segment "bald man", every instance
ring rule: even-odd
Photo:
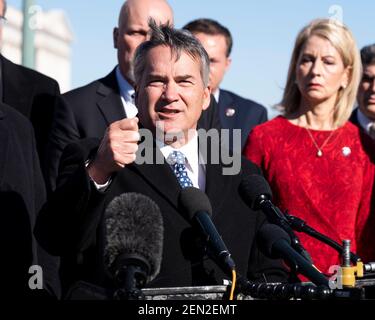
[[[165,0],[129,0],[122,5],[119,17],[118,26],[113,29],[113,38],[114,46],[117,50],[117,55],[120,73],[130,85],[134,86],[134,73],[132,61],[137,47],[142,43],[149,39],[149,34],[148,19],[151,17],[159,23],[169,23],[173,24],[173,13],[171,8]]]

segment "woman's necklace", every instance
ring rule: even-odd
[[[333,134],[335,130],[332,130],[329,135],[323,142],[321,146],[319,147],[311,132],[309,128],[305,127],[313,143],[317,150],[317,157],[322,157],[323,155],[323,154],[322,150],[329,140]]]

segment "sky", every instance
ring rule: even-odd
[[[234,41],[231,67],[225,77],[221,87],[256,101],[267,107],[271,117],[274,112],[271,107],[280,101],[285,83],[290,57],[296,35],[302,27],[315,18],[339,18],[351,29],[359,47],[375,42],[375,0],[314,0],[265,0],[261,1],[247,0],[168,0],[175,13],[175,26],[179,28],[195,18],[209,18],[217,20],[231,31]],[[118,14],[124,0],[34,0],[44,10],[59,9],[64,10],[74,36],[72,47],[72,88],[76,88],[108,74],[116,64],[116,53],[112,43],[112,29],[117,24]],[[22,0],[8,0],[8,5],[21,9]]]

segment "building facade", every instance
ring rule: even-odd
[[[63,10],[55,10],[43,11],[40,6],[33,6],[31,13],[33,15],[30,21],[31,28],[35,31],[34,36],[35,59],[34,64],[34,69],[42,73],[55,79],[59,83],[61,92],[65,92],[71,89],[71,57],[72,51],[71,46],[73,39],[73,34],[67,18]],[[21,64],[22,60],[22,29],[23,17],[22,12],[9,5],[6,15],[7,21],[3,27],[2,44],[1,51],[3,55],[14,63]]]

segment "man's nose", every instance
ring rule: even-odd
[[[173,81],[171,81],[166,84],[164,88],[164,98],[168,101],[170,102],[178,100],[178,84]]]

